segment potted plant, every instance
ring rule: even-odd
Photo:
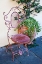
[[[41,11],[42,11],[42,6],[40,4],[40,0],[15,0],[17,3],[18,1],[19,6],[17,7],[21,9],[21,5],[23,5],[22,9],[23,11],[20,10],[19,14],[21,14],[23,12],[25,13],[21,15],[19,19],[21,20],[22,19],[24,20],[19,24],[17,28],[18,28],[18,33],[22,33],[25,34],[30,37],[31,41],[33,41],[37,33],[41,31],[41,28],[39,24],[34,18],[30,17],[30,15],[34,13],[34,15],[36,15],[35,12],[38,13]],[[25,17],[25,21],[24,19]],[[14,0],[13,0],[13,1],[14,1]]]
[[[37,33],[41,31],[41,28],[39,22],[38,24],[38,20],[37,22],[34,18],[30,17],[27,19],[26,19],[19,24],[17,28],[18,28],[18,33],[22,33],[30,37],[31,41],[33,41],[34,40]]]

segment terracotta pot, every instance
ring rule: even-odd
[[[24,33],[28,28],[26,26],[22,26],[22,27],[18,29],[18,33],[21,34],[19,33]]]
[[[31,42],[34,40],[37,34],[36,29],[35,30],[32,35],[31,38]]]

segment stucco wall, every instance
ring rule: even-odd
[[[8,44],[7,37],[7,29],[8,29],[6,25],[5,24],[3,12],[5,12],[5,14],[7,14],[11,8],[17,6],[18,4],[17,3],[12,1],[13,0],[0,0],[0,47],[4,46]],[[13,33],[16,34],[18,32],[16,31]]]
[[[7,37],[7,27],[5,26],[4,15],[3,17],[3,12],[7,12],[5,13],[7,14],[11,8],[17,6],[18,4],[17,3],[12,1],[13,0],[0,0],[0,47],[4,46],[8,44]],[[37,17],[33,17],[38,20],[41,26],[42,26],[42,12],[40,12]],[[35,37],[38,37],[42,35],[42,29],[41,32]],[[42,6],[42,0],[40,1],[41,3]],[[17,31],[15,32],[14,33],[14,34],[18,32]]]

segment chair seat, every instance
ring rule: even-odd
[[[23,34],[15,34],[17,35],[12,35],[11,37],[12,41],[18,44],[29,44],[30,42],[30,38],[27,36]]]

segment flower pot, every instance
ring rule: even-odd
[[[21,32],[22,34],[27,30],[29,29],[25,26],[23,26],[20,28],[19,26],[18,31],[19,35]]]
[[[36,28],[31,36],[30,35],[31,43],[35,38],[37,33],[36,30]]]

